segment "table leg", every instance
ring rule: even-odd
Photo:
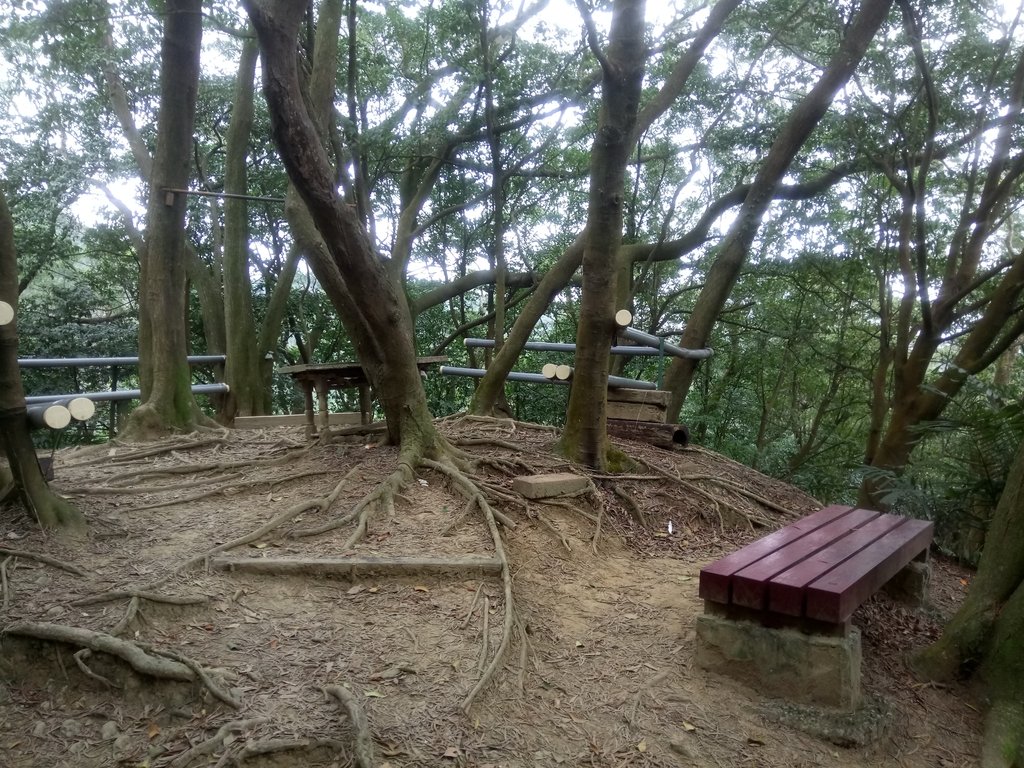
[[[372,402],[369,385],[363,384],[359,386],[359,394],[361,417],[361,422],[364,426],[372,422]]]
[[[328,391],[326,384],[322,381],[316,381],[316,389],[318,398],[319,414],[319,420],[320,428],[325,431],[328,429],[329,421],[329,412],[327,395]]]
[[[304,380],[301,384],[303,389],[306,427],[306,438],[310,439],[316,436],[316,428],[314,420],[314,407],[312,390],[313,386],[311,382]]]

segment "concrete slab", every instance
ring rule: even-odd
[[[586,489],[589,484],[588,478],[572,473],[554,473],[550,474],[536,475],[516,477],[513,481],[513,490],[529,499],[547,498],[576,492]]]
[[[854,711],[860,702],[861,642],[859,629],[853,628],[844,636],[828,636],[804,633],[794,629],[771,629],[752,622],[705,614],[697,618],[696,627],[696,663],[701,668],[733,678],[764,695],[797,703],[831,707],[845,711]]]

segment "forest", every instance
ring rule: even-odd
[[[935,552],[974,569],[969,594],[936,643],[916,653],[913,668],[923,680],[974,680],[985,693],[985,765],[1024,765],[1024,500],[1024,62],[1023,3],[994,0],[674,0],[660,4],[634,0],[240,0],[13,0],[0,32],[0,297],[16,319],[0,327],[0,426],[9,468],[0,467],[1,497],[20,500],[44,528],[85,528],[80,502],[50,491],[27,452],[222,431],[238,417],[302,412],[304,403],[282,366],[357,360],[366,372],[394,460],[365,504],[393,511],[422,469],[438,473],[487,507],[472,470],[478,468],[440,423],[454,415],[555,427],[554,455],[604,476],[637,468],[607,435],[608,375],[653,382],[668,394],[667,423],[686,425],[692,442],[828,503],[845,503],[935,521]],[[141,400],[60,432],[26,430],[24,396],[107,390],[140,388]],[[707,359],[609,355],[623,308],[636,328],[689,350],[713,349]],[[17,359],[139,356],[138,367],[19,369]],[[536,372],[551,361],[573,366],[571,388],[505,381],[511,371]],[[484,369],[479,379],[419,373],[416,356],[447,356],[450,365]],[[527,341],[576,343],[574,354],[526,350]],[[226,355],[224,365],[190,369],[186,355]],[[227,394],[193,395],[193,383],[227,383]],[[348,393],[333,393],[332,411],[359,408]],[[493,340],[491,347],[466,346],[467,337]]]

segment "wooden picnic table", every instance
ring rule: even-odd
[[[320,428],[327,429],[329,412],[327,399],[329,391],[347,389],[358,389],[361,419],[363,425],[371,424],[373,412],[371,386],[365,371],[359,362],[331,362],[327,363],[291,365],[278,368],[279,372],[290,374],[295,383],[302,388],[304,396],[307,436],[314,436],[317,432],[313,393],[316,392],[316,401],[320,416]],[[428,356],[416,358],[416,364],[420,371],[424,373],[429,366],[447,362],[447,356]]]

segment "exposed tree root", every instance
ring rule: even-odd
[[[597,547],[599,538],[601,533],[603,520],[605,509],[604,501],[601,492],[590,479],[588,491],[594,502],[597,512],[597,518],[595,526],[595,530],[592,539],[592,553],[597,554]]]
[[[195,450],[225,443],[225,437],[219,437],[188,441],[181,441],[166,445],[144,449],[134,450],[120,454],[113,453],[117,448],[109,449],[105,446],[101,447],[106,451],[103,456],[78,462],[68,462],[64,466],[76,468],[104,463],[122,463],[164,454],[176,451]],[[116,446],[124,445],[116,441],[111,441]]]
[[[441,558],[415,557],[352,557],[318,558],[214,558],[209,562],[213,569],[277,575],[324,575],[345,576],[351,578],[373,574],[385,574],[396,576],[445,573],[466,576],[496,575],[502,572],[502,564],[498,559],[472,556]]]
[[[211,755],[223,747],[228,737],[239,733],[243,733],[270,722],[269,718],[262,717],[249,719],[232,721],[222,726],[218,730],[214,736],[192,747],[172,760],[169,764],[169,768],[184,768],[199,757]]]
[[[32,552],[0,547],[0,555],[4,555],[16,558],[30,560],[49,565],[81,577],[85,577],[89,574],[77,567],[47,555]]]
[[[504,657],[510,644],[512,631],[515,621],[511,573],[494,510],[478,486],[465,476],[459,468],[449,461],[443,462],[424,459],[421,464],[437,471],[451,479],[467,499],[476,503],[484,516],[492,538],[496,556],[501,565],[501,570],[505,601],[502,634],[497,650],[476,684],[463,700],[461,707],[464,712],[468,711],[481,691],[488,685],[504,662]]]
[[[119,485],[105,486],[80,486],[61,490],[68,495],[119,495],[152,494],[188,489],[196,486],[241,479],[243,475],[239,473],[206,478],[198,478],[182,483],[148,486],[141,485],[123,486]]]
[[[611,487],[613,494],[619,499],[623,506],[633,519],[640,524],[646,526],[647,522],[646,517],[643,512],[632,497],[623,489],[613,483]]]
[[[85,662],[92,654],[92,651],[87,648],[83,648],[72,655],[79,669],[89,678],[101,683],[107,687],[117,689],[121,687],[116,684],[107,678],[92,671]]]
[[[560,542],[564,546],[566,550],[571,552],[571,547],[569,542],[565,536],[558,530],[556,526],[541,513],[537,511],[530,516],[533,517],[551,532]]]
[[[96,652],[102,652],[122,659],[137,672],[154,677],[185,682],[199,681],[219,700],[234,708],[239,708],[239,703],[207,674],[199,664],[181,655],[119,638],[109,634],[86,629],[48,623],[23,621],[10,624],[2,630],[4,634],[13,635],[74,645]]]
[[[236,762],[241,763],[252,758],[275,754],[300,750],[328,749],[335,752],[341,752],[347,746],[339,740],[326,738],[302,738],[300,739],[266,739],[247,743],[237,754],[234,758]]]
[[[468,625],[479,601],[484,586],[482,581],[475,593],[469,609],[460,627],[460,628],[465,629]]]
[[[302,458],[312,449],[311,445],[299,449],[291,450],[280,456],[270,459],[253,459],[185,464],[160,467],[149,467],[131,472],[118,475],[117,480],[118,485],[124,485],[136,480],[141,477],[154,477],[187,474],[199,474],[217,471],[225,471],[248,468],[280,466]]]
[[[349,690],[339,685],[332,685],[321,688],[325,695],[332,696],[344,706],[355,733],[354,738],[354,753],[355,763],[358,768],[374,768],[374,749],[367,719],[364,711],[355,697]]]
[[[192,605],[206,603],[209,599],[203,595],[187,595],[183,596],[165,595],[144,590],[133,590],[129,589],[112,591],[79,599],[72,602],[72,606],[83,606],[129,598],[136,598],[153,602],[174,605]]]

